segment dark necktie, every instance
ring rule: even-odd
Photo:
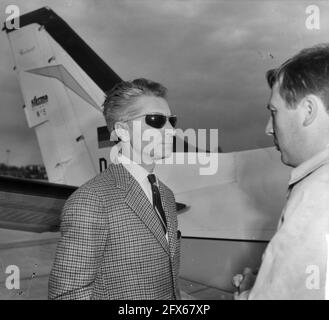
[[[162,206],[160,194],[159,190],[156,184],[156,179],[154,174],[149,174],[148,177],[148,179],[151,185],[153,198],[153,206],[155,209],[160,215],[159,217],[161,220],[165,234],[167,231],[167,222],[166,220],[165,213]]]

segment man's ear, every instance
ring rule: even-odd
[[[317,116],[319,111],[319,105],[321,101],[317,96],[313,95],[306,95],[301,102],[301,106],[303,114],[304,119],[303,124],[304,126],[308,126],[313,123]]]
[[[122,122],[116,122],[114,125],[114,129],[117,136],[117,137],[121,139],[121,141],[126,142],[130,141],[130,138],[129,129],[127,124]]]

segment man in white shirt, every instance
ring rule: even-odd
[[[110,134],[120,140],[121,151],[116,163],[112,163],[109,168],[79,188],[66,202],[63,212],[61,226],[62,236],[58,245],[54,264],[50,275],[49,286],[49,299],[180,299],[178,284],[180,249],[180,233],[177,229],[177,218],[175,198],[171,190],[156,178],[153,171],[157,160],[170,156],[173,146],[173,137],[175,133],[176,117],[172,114],[166,99],[166,90],[161,84],[145,79],[137,79],[131,82],[122,82],[115,86],[108,94],[104,104],[104,114]]]
[[[250,270],[234,278],[235,285],[241,290],[235,294],[235,299],[329,299],[329,293],[329,177],[329,45],[325,44],[303,50],[276,69],[267,72],[267,80],[272,91],[267,108],[272,113],[265,132],[273,136],[275,145],[281,153],[281,158],[283,163],[294,168],[291,174],[287,197],[287,202],[281,216],[277,232],[270,242],[263,256],[262,263],[253,286],[254,273]]]

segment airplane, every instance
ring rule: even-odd
[[[0,176],[0,228],[38,232],[57,232],[60,224],[60,213],[65,201],[75,189],[105,169],[110,162],[109,155],[112,146],[102,113],[105,92],[122,80],[85,42],[70,26],[49,7],[44,7],[20,16],[20,28],[16,30],[3,29],[7,34],[14,59],[16,73],[25,103],[24,110],[29,128],[35,130],[49,182],[34,181]],[[158,166],[157,173],[161,180],[173,190],[177,201],[179,228],[182,234],[181,277],[228,292],[233,292],[232,277],[245,267],[258,268],[261,262],[261,257],[268,242],[274,234],[285,199],[290,169],[281,163],[279,153],[273,147],[229,153],[207,152],[188,153],[188,157],[195,155],[200,160],[193,164],[162,164]],[[210,158],[215,159],[218,170],[212,175],[200,175],[200,171]],[[172,156],[187,155],[177,149]]]

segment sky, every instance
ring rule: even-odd
[[[265,127],[269,116],[266,106],[270,93],[265,78],[266,71],[280,64],[303,48],[328,41],[329,33],[329,1],[289,1],[187,0],[9,0],[0,0],[0,20],[2,25],[6,18],[5,9],[8,4],[16,4],[22,14],[48,5],[71,26],[103,60],[125,80],[145,77],[164,84],[168,89],[170,105],[173,113],[178,115],[180,129],[219,129],[219,144],[224,152],[229,152],[272,146],[272,139],[265,135]],[[0,32],[0,162],[8,162],[13,165],[40,164],[42,160],[34,131],[28,128],[22,107],[24,103],[21,95],[17,78],[13,68],[14,64],[6,34]],[[306,10],[310,4],[317,5],[320,11],[320,29],[309,30],[306,26],[306,20],[309,15]]]

